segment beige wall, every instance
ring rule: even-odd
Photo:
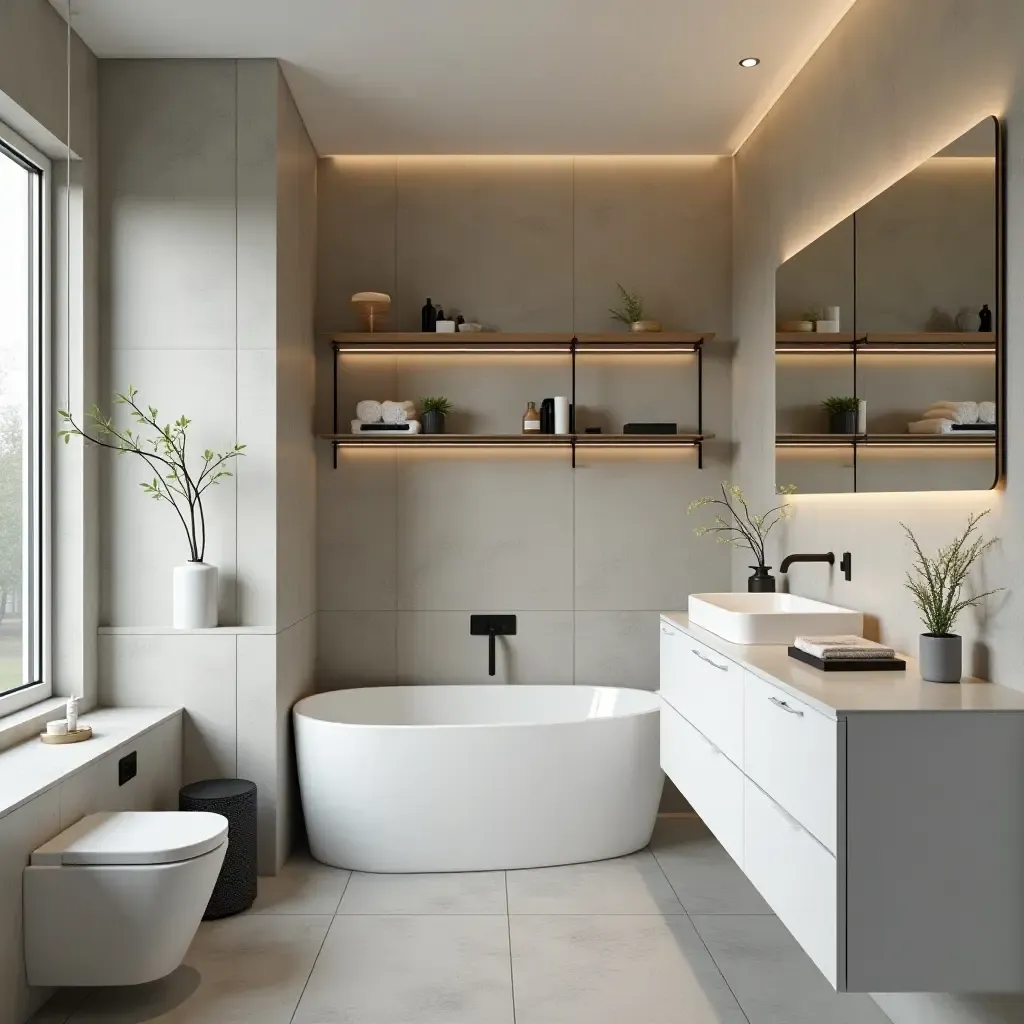
[[[655,457],[638,453],[580,455],[575,473],[566,453],[352,453],[334,471],[328,446],[319,455],[319,686],[485,681],[486,642],[469,636],[469,612],[508,611],[519,615],[519,635],[508,643],[498,678],[510,682],[614,684],[654,688],[658,678],[657,612],[683,605],[688,592],[725,586],[729,569],[723,549],[694,538],[684,509],[728,472],[725,444],[710,452],[702,474],[692,453]],[[355,290],[380,289],[393,295],[396,329],[417,329],[425,297],[495,328],[513,331],[610,330],[607,307],[617,302],[616,282],[641,293],[665,327],[730,333],[730,162],[726,159],[357,159],[320,161],[318,330],[354,329],[349,297]],[[456,405],[450,431],[518,433],[526,402],[569,392],[569,361],[545,357],[496,360],[344,357],[341,363],[341,416],[346,432],[358,398],[412,398],[445,393]],[[696,425],[696,361],[690,357],[639,362],[581,359],[578,372],[578,422],[617,432],[628,419],[672,419],[691,431]],[[724,439],[729,433],[728,361],[709,356],[706,377],[706,428]],[[327,345],[319,343],[319,431],[331,429],[331,358]]]
[[[859,0],[736,157],[734,323],[740,340],[734,371],[734,425],[739,444],[737,476],[755,495],[769,501],[773,485],[774,357],[773,349],[775,272],[777,265],[992,112],[1006,116],[1009,142],[1009,391],[1015,396],[1024,381],[1017,350],[1022,343],[1020,294],[1024,288],[1024,213],[1019,135],[1024,129],[1024,96],[1016,83],[1024,54],[1024,8],[1015,0],[982,0],[966,5],[958,0]],[[829,496],[797,498],[795,518],[776,544],[785,551],[852,550],[853,583],[827,576],[820,565],[797,566],[791,574],[793,590],[864,610],[886,640],[913,650],[920,627],[901,580],[909,555],[897,521],[910,522],[928,547],[946,541],[972,510],[994,508],[988,530],[1003,538],[999,554],[989,560],[984,583],[1013,588],[986,621],[967,614],[961,623],[972,663],[990,677],[1012,687],[1023,688],[1018,579],[1024,555],[1021,536],[1024,439],[1010,402],[1007,489],[1001,493]],[[897,1024],[974,1024],[1021,1020],[1024,1001],[907,996],[878,997]],[[745,562],[734,563],[734,583],[739,584]],[[806,145],[825,131],[829,145]]]
[[[204,495],[209,536],[207,558],[221,572],[220,629],[176,634],[169,627],[172,568],[188,558],[182,528],[168,508],[144,500],[138,489],[141,467],[127,459],[102,459],[104,514],[100,696],[108,704],[157,704],[173,696],[186,706],[184,778],[239,775],[256,781],[259,793],[261,872],[273,873],[290,850],[295,812],[287,732],[291,703],[312,688],[315,610],[315,451],[312,435],[316,160],[276,61],[101,61],[101,202],[104,256],[101,301],[107,390],[133,385],[165,415],[190,415],[195,450],[248,446],[229,478]]]

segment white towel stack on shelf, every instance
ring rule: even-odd
[[[822,660],[890,659],[896,657],[894,649],[855,635],[839,635],[835,636],[795,637],[794,647]]]
[[[356,418],[351,421],[351,433],[358,434],[396,436],[421,433],[421,424],[415,419],[416,407],[412,401],[395,402],[391,401],[380,402],[373,400],[365,400],[358,403],[356,409]]]
[[[992,435],[996,419],[996,406],[995,402],[951,401],[940,401],[932,404],[923,414],[921,419],[908,423],[908,432],[912,434],[951,434],[971,436],[978,435]]]

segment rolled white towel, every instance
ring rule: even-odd
[[[952,432],[953,420],[947,418],[935,417],[931,417],[921,420],[908,423],[908,433],[915,434],[946,434]]]
[[[923,415],[921,419],[940,418],[947,418],[956,423],[967,424],[978,422],[979,410],[978,403],[970,401],[958,402],[946,401],[934,402]]]
[[[365,400],[358,403],[356,409],[356,415],[357,419],[365,423],[371,423],[382,422],[383,418],[383,407],[382,403],[372,400]]]
[[[416,413],[415,403],[408,401],[399,402],[385,401],[383,404],[383,422],[391,424],[403,423],[415,417]]]
[[[978,402],[979,413],[978,422],[988,424],[993,424],[997,422],[997,407],[995,402],[989,401]]]
[[[421,423],[417,420],[407,420],[402,426],[406,429],[386,429],[381,423],[365,424],[360,420],[351,420],[351,433],[356,434],[375,436],[389,436],[399,439],[410,434],[419,434],[421,430]]]

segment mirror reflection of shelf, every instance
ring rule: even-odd
[[[995,430],[991,437],[972,434],[965,436],[954,434],[874,434],[860,435],[838,434],[780,434],[776,436],[776,446],[782,448],[792,447],[801,448],[879,447],[916,449],[925,448],[994,448],[996,443]]]
[[[991,332],[911,332],[893,333],[871,332],[864,334],[828,334],[779,332],[776,336],[776,354],[852,353],[855,349],[858,354],[911,354],[934,355],[959,354],[996,354],[996,335]]]

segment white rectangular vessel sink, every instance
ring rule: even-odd
[[[743,645],[774,644],[792,644],[796,636],[848,634],[862,635],[863,614],[847,609],[786,593],[705,593],[690,595],[688,601],[689,621],[730,642]]]

